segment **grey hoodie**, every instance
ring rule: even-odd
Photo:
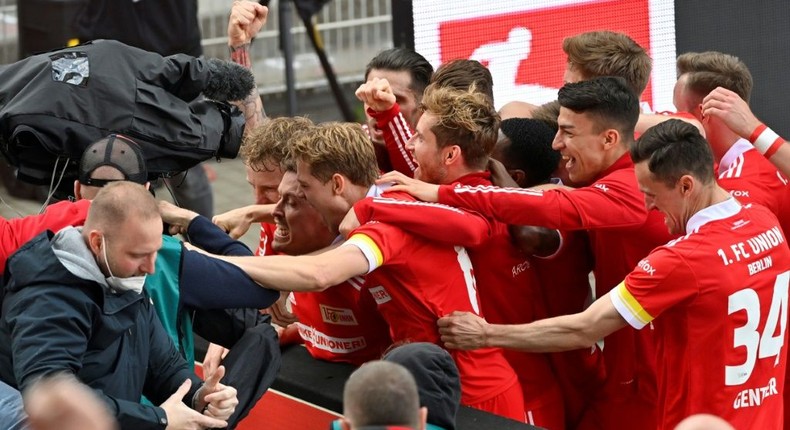
[[[82,236],[82,227],[66,227],[55,234],[51,242],[52,249],[55,255],[58,259],[69,272],[82,279],[95,281],[105,288],[109,288],[104,275],[98,265],[95,257],[85,242]]]

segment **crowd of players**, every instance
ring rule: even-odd
[[[280,342],[302,342],[314,358],[358,365],[377,358],[394,345],[428,341],[447,348],[460,371],[462,404],[549,429],[672,428],[689,415],[710,412],[738,428],[783,428],[787,314],[790,253],[783,232],[790,222],[786,176],[790,171],[790,149],[784,140],[756,119],[747,106],[754,83],[746,65],[735,57],[720,52],[684,53],[677,58],[676,113],[643,113],[638,102],[652,71],[648,53],[625,34],[599,30],[570,37],[562,43],[568,65],[557,102],[539,106],[516,102],[494,110],[491,73],[477,61],[461,59],[442,64],[436,71],[419,53],[399,48],[384,51],[371,60],[356,95],[365,106],[368,124],[314,123],[303,117],[270,119],[246,134],[242,150],[248,180],[255,190],[256,204],[216,216],[213,221],[236,238],[260,222],[260,243],[255,256],[218,257],[239,267],[260,285],[283,293],[268,311],[281,328]],[[266,21],[267,9],[255,2],[235,2],[228,31],[232,60],[250,68],[249,43]],[[177,211],[163,211],[164,220],[186,232],[192,219]],[[225,350],[212,344],[205,360],[210,375],[218,367]],[[261,112],[260,98],[254,97],[249,112]]]

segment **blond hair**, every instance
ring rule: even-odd
[[[435,116],[437,121],[431,128],[437,140],[437,145],[441,148],[451,145],[456,145],[460,147],[466,163],[468,167],[484,168],[497,141],[500,122],[500,118],[488,96],[477,91],[474,82],[467,91],[463,91],[447,87],[439,87],[432,83],[426,90],[422,102],[422,107],[425,112]]]
[[[680,55],[677,60],[678,77],[687,73],[686,87],[699,97],[703,98],[716,88],[720,86],[735,92],[745,101],[749,101],[753,85],[753,78],[748,68],[738,57],[714,51],[708,51],[700,53],[691,52]]]
[[[566,54],[569,66],[579,71],[585,80],[606,76],[614,76],[624,78],[631,89],[637,96],[641,96],[647,85],[652,67],[652,60],[643,48],[627,35],[609,31],[592,31],[569,37],[563,40],[563,50]]]
[[[293,158],[301,160],[310,165],[312,175],[322,181],[327,182],[334,174],[338,173],[343,175],[356,185],[368,187],[373,185],[379,173],[374,150],[372,143],[360,124],[352,123],[328,122],[313,127],[293,141],[290,148]]]
[[[240,150],[240,154],[245,163],[255,170],[265,168],[265,163],[270,163],[277,167],[288,155],[288,143],[296,134],[313,125],[312,121],[305,117],[296,117],[282,117],[269,120],[246,135]]]

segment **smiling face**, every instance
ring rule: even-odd
[[[281,197],[275,208],[273,214],[276,226],[272,247],[275,251],[291,255],[301,255],[329,246],[335,237],[323,221],[318,211],[310,205],[304,195],[300,191],[296,172],[286,172],[280,184],[279,189]]]
[[[382,69],[371,69],[367,76],[368,80],[375,78],[385,79],[389,82],[401,112],[404,118],[413,129],[415,126],[419,113],[417,96],[411,88],[412,83],[412,79],[408,71],[397,71]],[[371,138],[375,143],[384,144],[383,135],[376,125],[376,120],[367,116],[367,121]],[[365,105],[365,112],[369,106]]]
[[[430,129],[437,123],[436,117],[429,112],[425,112],[420,118],[417,124],[414,135],[407,143],[406,148],[411,152],[417,167],[414,173],[414,178],[426,182],[436,184],[442,184],[447,183],[448,175],[448,169],[444,162],[445,158],[445,151],[438,147],[436,136]]]
[[[646,209],[651,210],[656,209],[664,215],[666,225],[671,235],[685,234],[687,222],[691,214],[688,213],[688,204],[680,189],[681,185],[681,181],[670,187],[664,182],[657,180],[649,170],[647,161],[635,164],[635,171],[640,190],[644,195]]]
[[[297,167],[297,178],[299,191],[305,198],[310,205],[319,213],[325,224],[334,234],[337,234],[341,221],[346,214],[349,208],[347,203],[340,194],[335,192],[333,179],[324,182],[313,175],[310,165],[306,162],[300,159],[296,163]]]
[[[599,130],[593,120],[585,113],[577,113],[569,109],[562,107],[558,118],[559,129],[552,144],[553,148],[561,153],[570,180],[576,184],[587,185],[593,182],[608,167],[604,145],[606,141],[606,130]]]

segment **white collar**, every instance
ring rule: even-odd
[[[380,185],[374,184],[369,189],[366,195],[366,197],[381,197],[382,193],[392,186],[392,184],[384,184]]]
[[[742,206],[735,198],[729,197],[728,199],[719,203],[712,205],[701,210],[696,213],[687,221],[686,232],[690,233],[698,231],[703,225],[710,222],[727,218],[735,215],[741,210]]]
[[[721,159],[718,167],[719,173],[726,171],[735,161],[738,157],[747,151],[754,148],[752,144],[748,140],[741,138],[732,145],[724,155]]]

